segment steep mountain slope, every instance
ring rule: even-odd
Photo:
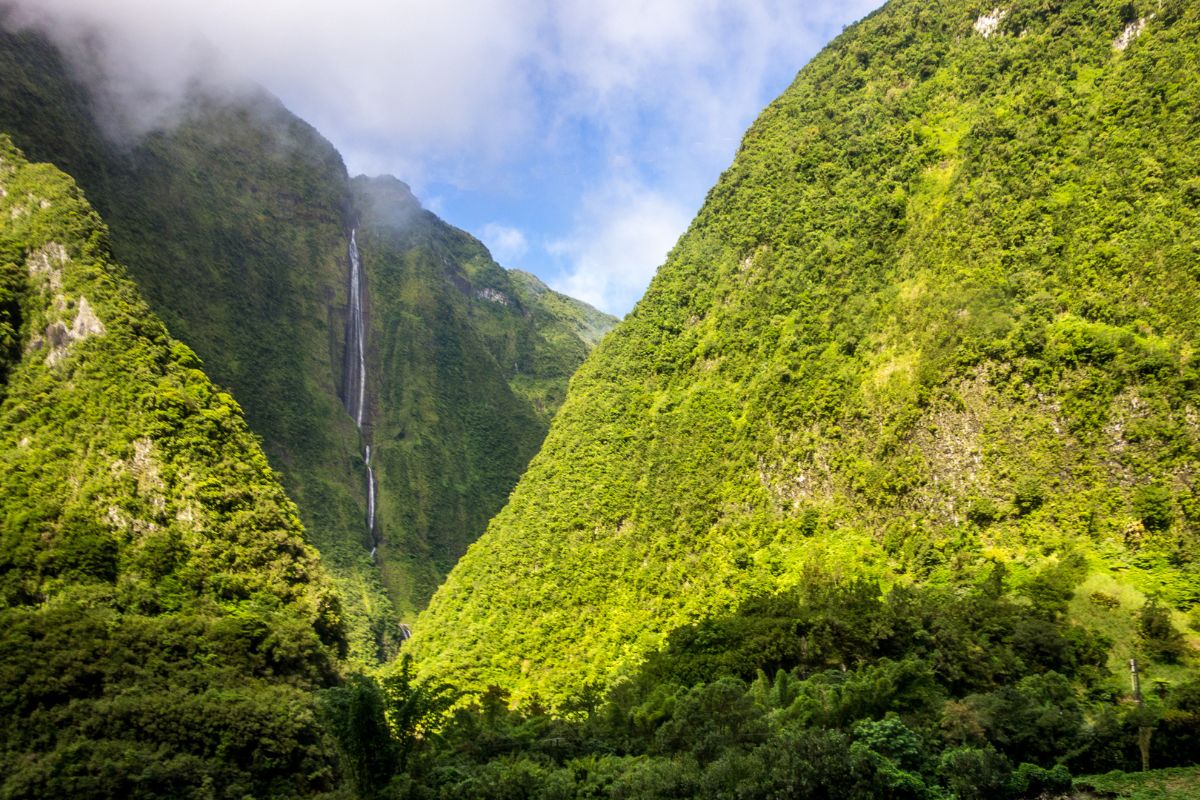
[[[736,158],[636,309],[582,366],[547,439],[506,506],[451,574],[419,622],[414,644],[424,670],[478,687],[493,684],[559,702],[587,683],[609,683],[681,624],[731,608],[749,593],[793,586],[814,561],[835,573],[876,575],[888,581],[964,582],[992,561],[1005,562],[1020,586],[1062,563],[1083,564],[1071,614],[1115,639],[1114,660],[1130,654],[1134,611],[1151,592],[1180,612],[1200,602],[1200,378],[1195,359],[1200,281],[1200,86],[1195,79],[1200,10],[1194,3],[1012,2],[994,10],[976,3],[896,0],[837,38],[753,124]]]
[[[28,165],[7,137],[0,136],[0,531],[0,793],[7,797],[293,796],[331,788],[335,761],[318,719],[314,690],[334,681],[337,651],[346,644],[336,593],[306,539],[297,515],[233,398],[211,385],[193,351],[170,337],[111,255],[107,231],[70,179],[50,165]]]
[[[591,343],[616,321],[577,301],[552,292],[533,277],[507,271],[495,263],[481,243],[422,209],[406,185],[392,178],[354,180],[355,203],[360,215],[357,237],[367,283],[369,432],[380,499],[377,530],[386,582],[406,611],[422,608],[441,580],[502,504],[545,435],[547,423],[564,397],[568,378],[586,356]]]
[[[221,100],[198,96],[174,128],[154,133],[134,144],[114,142],[99,124],[107,112],[75,78],[55,48],[36,34],[0,31],[0,67],[6,76],[0,92],[0,125],[32,158],[53,162],[77,178],[111,228],[113,249],[158,315],[201,356],[212,379],[233,391],[300,510],[303,522],[343,591],[354,652],[365,658],[395,645],[394,613],[369,555],[365,483],[360,463],[357,431],[338,400],[346,299],[346,216],[349,200],[346,172],[333,146],[263,93]]]
[[[433,363],[422,355],[411,363],[391,359],[389,343],[365,342],[367,410],[364,437],[345,410],[350,292],[348,244],[357,213],[345,167],[331,145],[267,94],[252,90],[218,98],[198,92],[172,125],[131,143],[115,142],[102,130],[112,111],[76,80],[56,49],[34,32],[10,33],[0,28],[0,127],[35,158],[54,162],[78,178],[110,226],[114,248],[156,313],[203,358],[211,377],[234,393],[300,510],[301,518],[343,593],[353,653],[364,660],[388,655],[399,643],[398,617],[419,610],[462,549],[483,531],[488,516],[500,507],[541,438],[572,374],[598,336],[616,321],[524,280],[542,300],[487,323],[485,358],[504,359],[505,369]],[[403,422],[411,441],[424,441],[420,464],[381,470],[378,525],[369,529],[368,469],[363,459],[376,413]],[[397,342],[413,341],[405,326],[413,321],[435,340],[453,340],[465,318],[385,315],[413,311],[382,298],[367,336],[393,331]],[[468,412],[496,467],[481,481],[460,454],[481,445],[453,438],[465,429],[455,420]],[[390,408],[391,391],[427,384],[442,387],[429,415],[412,417],[410,406]],[[490,415],[454,396],[492,397],[499,375],[526,401],[502,414]],[[422,290],[440,296],[461,266],[422,272],[432,285]],[[367,276],[365,306],[371,310],[374,282]],[[375,262],[366,234],[363,255],[369,269]],[[471,257],[491,260],[476,242]],[[519,359],[505,347],[525,347]],[[453,230],[432,218],[427,225]],[[387,545],[372,553],[380,536]]]
[[[552,290],[534,275],[520,270],[508,270],[508,277],[512,287],[512,293],[525,316],[532,321],[532,334],[525,338],[526,351],[515,365],[509,380],[515,391],[531,400],[541,416],[549,422],[565,399],[567,383],[563,378],[572,375],[590,352],[617,323],[617,319],[582,302]]]

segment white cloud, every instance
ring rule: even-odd
[[[344,0],[338,3],[310,0],[93,0],[17,0],[22,22],[39,25],[78,53],[94,45],[94,31],[101,32],[104,57],[100,65],[111,86],[134,99],[148,94],[180,96],[191,80],[219,71],[224,75],[244,75],[277,93],[293,110],[352,150],[386,147],[409,157],[453,155],[465,147],[476,153],[495,142],[507,144],[520,136],[532,114],[524,63],[537,35],[527,25],[540,4],[521,0],[463,0],[433,4],[408,0]]]
[[[75,0],[16,0],[26,22],[37,21],[80,53],[97,52],[84,28],[103,29],[106,58],[91,58],[86,68],[107,77],[112,94],[150,126],[171,112],[171,99],[200,74],[211,85],[241,74],[267,87],[338,146],[352,171],[398,174],[422,194],[425,186],[449,185],[468,193],[484,188],[498,196],[505,191],[536,207],[539,180],[571,185],[555,196],[577,196],[575,228],[566,234],[523,222],[522,240],[498,230],[482,233],[501,261],[525,258],[530,269],[546,254],[529,248],[529,241],[556,240],[553,250],[570,273],[559,285],[611,310],[625,311],[635,300],[707,189],[734,154],[739,138],[759,110],[830,34],[878,5],[880,0],[446,0],[434,3],[412,0]],[[540,172],[532,178],[528,162],[540,159]]]
[[[519,229],[496,223],[488,223],[479,232],[479,237],[488,248],[497,262],[507,267],[519,266],[519,262],[529,251],[529,245],[525,234]]]
[[[619,140],[632,114],[669,111],[677,123],[669,135],[703,139],[715,137],[727,153],[749,114],[762,106],[761,83],[769,67],[782,63],[795,67],[815,50],[831,20],[850,21],[876,5],[879,0],[681,0],[578,2],[547,0],[446,0],[433,4],[416,0],[171,0],[16,0],[24,21],[38,21],[62,39],[81,44],[84,26],[106,32],[104,71],[129,99],[176,92],[197,76],[244,75],[268,87],[349,153],[386,154],[404,163],[442,159],[469,177],[480,159],[501,159],[534,145],[564,118],[588,118]]]
[[[591,118],[606,129],[607,143],[619,152],[653,153],[653,170],[670,173],[693,171],[698,158],[715,158],[727,163],[747,125],[778,89],[812,56],[839,25],[851,22],[878,5],[880,0],[655,0],[608,0],[602,3],[561,3],[552,14],[553,45],[544,56],[550,60],[545,71],[559,79],[564,99],[557,110],[560,115]],[[648,142],[645,128],[635,123],[649,112],[673,123],[654,129]]]
[[[646,187],[626,182],[616,182],[584,198],[575,229],[570,236],[548,243],[547,250],[567,263],[564,273],[551,282],[555,289],[611,313],[624,314],[635,303],[686,227],[694,211]]]

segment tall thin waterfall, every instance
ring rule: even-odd
[[[365,463],[367,468],[368,486],[368,531],[371,535],[373,544],[371,554],[374,558],[377,548],[377,542],[374,535],[375,531],[376,489],[375,480],[371,463],[371,445],[365,445]]]
[[[355,228],[352,232],[349,246],[350,270],[350,286],[349,295],[350,311],[347,323],[347,338],[346,381],[344,403],[346,409],[355,420],[357,426],[362,429],[365,405],[365,385],[366,377],[364,345],[365,329],[363,310],[363,283],[361,273],[361,264]]]
[[[347,322],[344,406],[361,431],[364,423],[366,387],[365,346],[366,333],[363,306],[365,290],[357,239],[357,229],[352,229],[349,246],[350,274],[349,301],[349,313]],[[371,464],[371,445],[364,442],[364,461],[367,469],[368,529],[372,544],[371,555],[375,557],[379,543],[375,533],[376,497],[376,486],[373,468]]]

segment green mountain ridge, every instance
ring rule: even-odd
[[[302,521],[343,593],[354,653],[366,659],[397,646],[395,612],[369,556],[364,482],[357,473],[359,439],[338,398],[346,304],[346,216],[350,201],[345,168],[332,146],[265,93],[222,101],[197,95],[173,128],[152,132],[138,142],[113,141],[104,132],[100,102],[78,81],[57,49],[37,33],[0,31],[0,66],[6,77],[0,96],[0,125],[32,158],[56,164],[78,180],[110,228],[114,252],[167,326],[200,355],[213,379],[233,392],[300,510]]]
[[[544,437],[547,425],[565,395],[565,381],[590,350],[588,340],[616,320],[497,265],[480,242],[424,210],[405,184],[395,178],[356,178],[353,182],[358,238],[367,285],[370,349],[368,355],[369,434],[381,497],[378,515],[384,576],[395,596],[408,596],[413,610],[421,608],[455,562],[500,507]]]
[[[495,335],[539,343],[522,396],[536,406],[491,435],[490,447],[506,454],[521,454],[487,482],[456,492],[470,512],[465,522],[461,506],[432,504],[420,488],[471,471],[442,431],[428,438],[426,448],[447,448],[407,467],[411,474],[390,473],[380,484],[381,527],[374,533],[390,544],[372,559],[373,535],[367,528],[367,486],[362,439],[342,407],[348,296],[348,241],[357,213],[352,185],[337,151],[319,134],[260,89],[218,98],[196,91],[173,124],[133,142],[115,142],[103,134],[101,101],[78,81],[58,51],[37,33],[0,31],[0,127],[34,158],[53,162],[78,179],[110,227],[114,251],[168,327],[199,354],[212,378],[233,392],[296,503],[305,526],[341,590],[354,656],[368,661],[388,657],[399,645],[398,620],[419,610],[464,544],[483,531],[488,510],[498,509],[545,432],[549,416],[565,394],[566,381],[588,351],[578,337],[556,328],[556,314],[566,311],[587,322],[589,338],[598,330],[596,313],[562,303],[538,311],[544,335],[528,333],[525,317],[497,321]],[[379,405],[395,377],[379,371],[377,343],[368,342],[368,388],[372,409],[399,417],[408,412]],[[401,320],[439,333],[439,322],[416,315]],[[477,376],[460,371],[448,380],[475,381]],[[371,319],[379,332],[392,323],[376,316]],[[417,496],[391,495],[411,488]],[[436,463],[438,474],[420,473]]]
[[[751,127],[734,161],[635,309],[582,365],[539,453],[484,536],[469,549],[419,620],[413,644],[422,672],[480,690],[492,684],[512,692],[512,701],[563,704],[589,687],[616,686],[679,627],[735,608],[750,595],[794,588],[812,568],[896,584],[961,585],[1002,562],[1018,588],[1033,585],[1065,564],[1079,564],[1071,617],[1112,638],[1111,667],[1138,651],[1133,618],[1147,596],[1159,597],[1181,626],[1200,597],[1196,337],[1198,181],[1195,62],[1200,20],[1192,3],[1013,2],[996,11],[972,3],[895,0],[846,32],[810,63]],[[1169,684],[1188,672],[1165,664],[1154,667]]]
[[[314,691],[334,683],[346,633],[336,592],[305,536],[297,514],[233,398],[210,383],[193,351],[169,335],[111,254],[107,230],[71,180],[49,164],[27,164],[8,138],[0,135],[0,536],[0,793],[7,797],[96,796],[180,796],[204,785],[221,796],[310,794],[335,785],[335,746],[324,732]]]

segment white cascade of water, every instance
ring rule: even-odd
[[[368,529],[373,537],[375,526],[375,513],[376,509],[375,486],[375,481],[373,471],[371,464],[371,446],[366,444],[365,453],[365,461],[367,469],[368,481]]]
[[[362,428],[365,402],[365,355],[364,350],[365,328],[362,304],[363,295],[360,257],[356,239],[356,228],[351,233],[349,252],[351,270],[350,275],[350,318],[348,322],[352,363],[352,367],[348,375],[346,391],[346,408],[353,416],[358,427]]]
[[[360,255],[357,243],[357,229],[352,229],[349,245],[350,277],[349,298],[349,313],[347,323],[347,365],[344,403],[347,411],[354,419],[356,425],[361,432],[364,423],[366,370],[365,363],[365,322],[363,310],[364,288]],[[367,469],[368,531],[372,544],[371,557],[376,557],[379,540],[375,536],[376,496],[376,486],[373,468],[371,464],[371,444],[364,444],[364,461]]]

